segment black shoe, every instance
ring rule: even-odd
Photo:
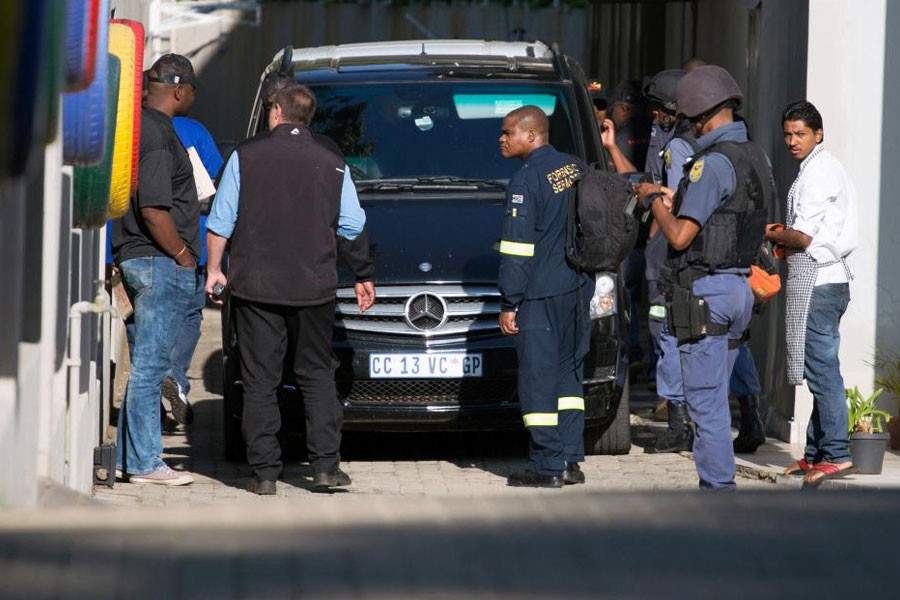
[[[739,404],[741,421],[738,435],[733,442],[734,453],[754,453],[760,445],[764,444],[766,440],[764,426],[758,412],[759,400],[757,396],[742,396],[737,398]]]
[[[250,479],[247,486],[247,490],[252,493],[260,495],[276,495],[276,481],[272,480],[259,479],[255,476]]]
[[[525,471],[513,473],[507,478],[507,485],[517,487],[561,488],[564,484],[564,480],[562,475],[542,475],[526,470]]]
[[[683,452],[692,450],[694,437],[692,425],[688,413],[686,404],[667,402],[667,411],[668,427],[662,437],[658,439],[655,445],[645,448],[645,453],[654,454],[660,453]]]
[[[170,377],[166,377],[162,383],[162,396],[168,402],[172,416],[179,424],[188,425],[193,422],[193,410],[191,405],[187,398],[181,391],[180,387],[176,381]]]
[[[578,463],[568,463],[567,461],[565,470],[563,474],[563,480],[566,485],[579,484],[585,484],[585,476]]]
[[[313,491],[327,491],[333,487],[341,487],[351,485],[352,481],[349,475],[338,467],[331,471],[325,472],[318,472],[313,475]]]

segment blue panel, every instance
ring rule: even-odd
[[[65,54],[65,79],[68,89],[78,89],[90,82],[84,82],[85,76],[86,50],[85,37],[87,29],[87,12],[88,0],[66,0],[66,11],[65,44],[64,48]]]
[[[94,80],[86,90],[64,95],[63,120],[63,160],[65,164],[84,166],[95,165],[103,159],[108,122],[106,109],[108,78],[108,62],[109,0],[101,0],[99,14],[99,25]]]

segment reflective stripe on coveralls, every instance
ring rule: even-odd
[[[514,242],[505,240],[501,240],[499,252],[503,254],[518,256],[530,257],[534,256],[535,244]]]
[[[558,411],[569,410],[579,410],[584,411],[585,407],[584,399],[581,397],[560,397],[558,400]]]
[[[558,413],[529,413],[523,415],[523,420],[526,427],[539,426],[558,426]]]

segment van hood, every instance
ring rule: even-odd
[[[374,257],[376,285],[401,285],[431,283],[459,283],[497,285],[499,258],[498,249],[505,209],[505,197],[503,193],[470,193],[465,194],[415,195],[362,195],[361,202],[365,211],[371,251]],[[339,261],[339,279],[341,288],[351,286],[355,280],[346,265]]]

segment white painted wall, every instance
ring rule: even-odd
[[[841,365],[846,387],[856,385],[866,394],[872,392],[874,375],[872,363],[879,328],[890,328],[896,333],[898,326],[896,311],[879,307],[879,295],[889,294],[897,285],[883,276],[879,281],[879,267],[882,260],[891,260],[890,256],[879,256],[879,236],[886,233],[879,230],[882,180],[897,165],[882,153],[882,136],[896,136],[897,132],[883,131],[887,0],[809,0],[809,23],[807,99],[817,106],[823,116],[826,146],[845,166],[857,189],[860,215],[860,246],[850,257],[849,263],[856,277],[851,286],[851,303],[841,323]],[[812,404],[811,396],[805,386],[797,387],[792,442],[803,442]],[[896,240],[893,249],[900,251],[900,240]],[[895,202],[895,198],[886,198],[885,202]]]
[[[22,409],[20,405],[20,375],[19,345],[22,330],[21,323],[22,300],[21,293],[24,265],[24,238],[25,206],[27,190],[23,177],[16,180],[0,180],[0,259],[3,265],[3,291],[0,295],[0,458],[0,507],[6,504],[33,504],[37,497],[37,482],[33,475],[34,460],[25,453],[30,449],[28,436],[34,433],[33,413]]]

